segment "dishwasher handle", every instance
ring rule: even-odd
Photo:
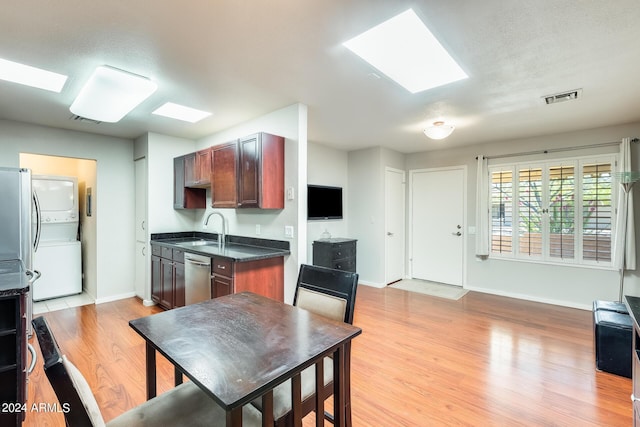
[[[188,263],[196,266],[205,267],[210,267],[211,265],[210,261],[208,262],[202,262],[198,260],[193,259],[185,256],[185,263]]]

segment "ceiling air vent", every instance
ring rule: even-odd
[[[70,120],[72,120],[80,122],[86,122],[94,124],[100,124],[103,122],[77,115],[72,115],[70,118]]]
[[[542,97],[545,101],[546,104],[551,104],[574,100],[578,99],[581,95],[582,89],[573,90],[561,93],[550,95],[544,96]]]

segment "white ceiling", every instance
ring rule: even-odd
[[[296,102],[309,105],[309,141],[349,150],[373,146],[384,146],[407,153],[640,121],[640,86],[637,79],[640,66],[640,3],[636,0],[449,0],[320,0],[219,1],[209,0],[113,0],[96,2],[83,0],[25,0],[3,2],[0,17],[0,57],[71,76],[60,95],[0,81],[0,118],[129,138],[150,132],[197,139]],[[376,71],[340,44],[346,40],[412,7],[468,74],[468,79],[413,95],[385,77],[371,76]],[[119,123],[83,123],[70,120],[69,106],[95,67],[106,64],[148,77],[156,81],[160,89]],[[151,115],[166,100],[213,112],[212,116],[194,125]],[[438,118],[456,125],[453,135],[442,141],[427,140],[421,129]],[[542,96],[582,88],[582,99],[546,106]]]

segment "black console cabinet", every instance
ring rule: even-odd
[[[356,240],[343,238],[330,238],[317,240],[313,242],[313,264],[316,265],[345,271],[356,272]]]

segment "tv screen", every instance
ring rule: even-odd
[[[307,204],[308,220],[343,219],[342,198],[342,188],[338,187],[334,187],[313,185],[308,185]]]

